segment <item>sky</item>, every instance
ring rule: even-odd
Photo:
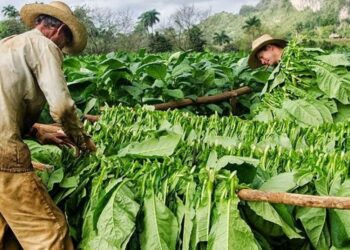
[[[84,0],[80,1],[76,0],[66,0],[65,2],[72,7],[85,4],[90,7],[110,8],[114,10],[130,10],[137,18],[142,13],[149,10],[156,9],[160,13],[159,17],[161,21],[167,19],[177,10],[184,5],[191,5],[193,4],[196,9],[205,10],[211,9],[211,14],[212,14],[224,11],[234,13],[238,13],[241,6],[245,4],[252,5],[258,4],[259,0],[106,0],[102,1],[96,0]],[[35,2],[35,1],[47,3],[52,1],[40,0],[32,0],[34,1],[26,0],[0,0],[0,11],[5,6],[10,4],[15,6],[18,10],[25,4]]]

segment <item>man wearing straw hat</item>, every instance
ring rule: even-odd
[[[254,69],[264,65],[267,67],[277,65],[281,59],[283,52],[283,48],[287,46],[287,41],[281,39],[277,39],[267,34],[265,34],[253,41],[252,46],[252,51],[249,57],[248,62],[249,66]]]
[[[87,35],[85,28],[77,19],[67,5],[62,2],[55,1],[49,4],[28,4],[23,7],[20,12],[23,22],[29,27],[34,29],[22,34],[6,38],[0,41],[0,111],[1,115],[0,126],[0,250],[4,247],[4,235],[12,231],[22,247],[26,249],[74,249],[69,235],[67,223],[64,215],[54,203],[43,185],[33,171],[29,149],[22,141],[23,135],[27,133],[38,117],[46,101],[49,105],[51,115],[55,121],[61,124],[67,138],[62,138],[62,144],[66,140],[70,140],[83,151],[95,151],[95,145],[83,131],[83,127],[77,116],[74,103],[70,96],[61,67],[63,58],[62,51],[71,54],[79,53],[86,47]]]

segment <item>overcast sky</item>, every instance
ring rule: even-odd
[[[117,10],[124,10],[129,9],[137,17],[143,12],[148,10],[155,9],[162,14],[158,17],[163,21],[165,20],[178,9],[185,4],[190,5],[194,5],[198,9],[206,10],[211,7],[211,14],[224,11],[228,12],[237,13],[241,6],[245,4],[254,5],[260,1],[258,0],[105,0],[101,1],[97,0],[84,0],[80,1],[76,0],[65,0],[66,3],[71,6],[81,5],[85,4],[91,7],[100,7],[105,8],[105,7]],[[25,0],[0,0],[0,9],[9,4],[13,5],[19,9],[25,4],[35,2],[35,0],[31,1]],[[40,2],[48,3],[52,1],[40,0],[36,0]]]

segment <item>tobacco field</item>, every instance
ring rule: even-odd
[[[113,53],[107,55],[65,58],[64,69],[69,88],[81,114],[101,114],[96,123],[85,121],[85,126],[98,148],[96,154],[75,157],[71,149],[42,145],[27,139],[34,161],[54,166],[51,170],[37,171],[54,200],[67,216],[72,237],[80,249],[249,249],[350,249],[350,210],[301,207],[263,202],[249,202],[238,199],[237,191],[246,188],[274,192],[284,192],[322,196],[350,197],[350,182],[349,177],[350,151],[350,79],[348,54],[305,48],[296,41],[291,41],[279,66],[271,70],[260,69],[252,71],[246,67],[246,54],[224,54],[180,52],[173,54],[148,54],[142,51],[137,54]],[[227,101],[213,104],[190,106],[180,110],[155,111],[152,104],[187,98],[195,100],[198,96],[210,96],[243,86],[252,87],[252,93],[238,98],[237,111]],[[49,122],[48,115],[44,112],[40,120]]]

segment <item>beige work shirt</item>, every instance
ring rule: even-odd
[[[78,146],[84,143],[84,134],[81,123],[76,115],[74,102],[70,96],[62,70],[63,55],[61,51],[52,41],[46,38],[37,28],[22,34],[9,37],[0,41],[0,171],[17,172],[24,172],[32,170],[29,148],[22,142],[22,137],[30,128],[39,116],[47,100],[49,106],[51,115],[54,120],[62,125],[65,132]]]

